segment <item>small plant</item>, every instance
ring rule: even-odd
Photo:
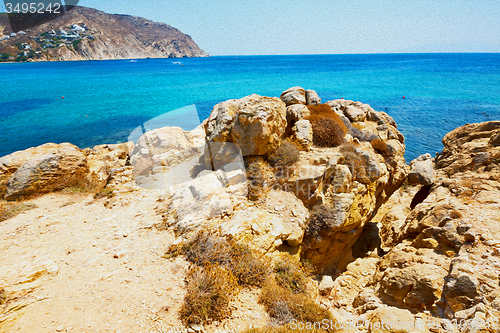
[[[385,157],[393,156],[391,148],[382,140],[379,138],[377,138],[372,140],[371,139],[370,143],[374,150],[376,151]]]
[[[187,276],[187,292],[182,306],[179,313],[182,321],[186,324],[198,324],[226,318],[231,314],[231,309],[229,304],[233,296],[237,293],[238,287],[236,278],[225,268],[217,264],[206,263],[202,266],[193,266]]]
[[[320,104],[318,105],[309,105],[308,108],[311,113],[307,119],[310,121],[313,129],[313,144],[319,147],[335,147],[340,145],[345,142],[345,136],[348,132],[348,129],[338,114],[333,111],[329,105],[325,104]]]
[[[316,240],[320,239],[323,233],[329,234],[334,228],[339,227],[338,219],[333,209],[332,208],[322,204],[315,206],[311,211],[308,221],[306,232],[306,237],[309,241],[313,239]]]
[[[270,271],[266,260],[262,256],[252,253],[248,246],[240,244],[231,239],[206,232],[201,232],[190,241],[186,243],[180,243],[170,247],[164,257],[169,258],[175,257],[182,254],[186,255],[186,259],[192,263],[200,265],[208,264],[217,264],[226,267],[236,278],[240,286],[261,286],[265,280]]]
[[[274,173],[271,167],[264,160],[257,159],[250,162],[247,166],[248,195],[248,199],[255,201],[257,200],[265,194],[266,190],[272,186],[274,182]]]
[[[274,151],[268,156],[268,160],[272,166],[289,166],[295,164],[299,159],[299,147],[291,140],[287,139]]]
[[[318,304],[314,303],[308,295],[303,293],[295,293],[291,290],[280,285],[273,279],[269,279],[263,287],[259,301],[266,309],[272,319],[272,324],[277,325],[285,325],[289,323],[294,319],[301,322],[320,322],[324,319],[331,320],[332,316],[330,312],[325,309],[321,308]]]
[[[116,195],[113,188],[109,188],[107,187],[100,190],[96,193],[94,195],[94,199],[98,199],[106,197],[107,198],[112,198]]]
[[[4,288],[0,288],[0,305],[2,305],[6,303],[7,301],[7,294]]]
[[[10,203],[0,202],[0,222],[7,220],[27,211],[38,208],[37,207],[37,205],[33,203],[18,203],[20,202]]]
[[[274,270],[276,278],[276,281],[280,286],[290,290],[295,293],[306,293],[306,289],[307,279],[311,272],[310,268],[305,266],[301,263],[289,255],[283,255],[280,259],[275,262]]]

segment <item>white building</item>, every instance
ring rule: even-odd
[[[17,33],[13,33],[9,36],[14,37],[18,36],[15,34]]]
[[[78,26],[80,25],[74,24],[71,26],[73,31],[77,32],[81,31],[85,31],[85,28],[83,27]]]
[[[67,34],[68,33],[64,30],[61,30],[59,34],[62,36],[66,36]]]
[[[20,31],[16,34],[21,35],[25,35],[27,34],[23,31]]]

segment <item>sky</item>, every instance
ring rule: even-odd
[[[110,13],[129,14],[168,24],[191,36],[199,47],[213,55],[316,54],[434,52],[500,52],[500,0],[300,0],[111,0],[80,0],[79,5],[95,8]]]

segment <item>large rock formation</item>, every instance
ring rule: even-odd
[[[210,146],[215,142],[228,142],[233,143],[239,146],[243,156],[256,155],[266,155],[278,147],[283,136],[287,125],[286,116],[286,109],[284,103],[277,98],[263,97],[256,94],[237,100],[230,100],[216,105],[213,110],[208,120],[206,128],[207,140]],[[217,154],[217,151],[211,151],[212,156]]]
[[[393,120],[386,114],[375,111],[366,104],[343,100],[331,101],[326,107],[327,113],[338,115],[346,125],[345,145],[320,148],[314,145],[312,134],[316,128],[306,118],[311,114],[305,105],[305,90],[296,86],[282,93],[283,102],[277,98],[263,97],[254,94],[238,100],[230,100],[216,105],[206,124],[206,146],[202,166],[209,169],[200,173],[195,180],[180,184],[163,200],[158,209],[165,218],[166,225],[173,226],[182,234],[193,231],[202,226],[218,228],[224,234],[230,235],[262,252],[271,252],[283,246],[300,248],[303,257],[311,261],[319,272],[332,272],[343,267],[353,260],[350,251],[366,224],[376,213],[378,209],[402,183],[406,177],[408,168],[404,161],[404,138],[397,129]],[[269,155],[274,154],[286,137],[298,143],[301,148],[296,164],[286,165],[268,160]],[[319,226],[309,226],[309,210],[319,205],[325,206],[336,217],[333,224],[320,227],[320,236],[309,232]],[[248,198],[231,195],[231,186],[244,184],[250,189]],[[228,163],[235,160],[240,160],[240,167],[227,167]],[[212,195],[220,199],[221,206],[213,205]],[[246,168],[248,178],[236,176]],[[279,159],[288,160],[291,156],[283,155]],[[285,149],[281,154],[294,154]],[[234,184],[222,179],[235,179]],[[259,194],[253,196],[255,187]],[[379,144],[375,145],[372,140],[378,140]],[[233,172],[234,176],[228,176],[228,172]],[[195,193],[207,193],[200,196]]]
[[[332,295],[344,296],[344,301],[339,305],[348,311],[372,316],[385,304],[396,308],[409,310],[415,318],[425,318],[427,328],[432,327],[431,332],[498,332],[500,315],[500,292],[498,270],[500,266],[500,242],[497,236],[500,231],[498,220],[498,208],[500,204],[500,170],[499,165],[500,149],[496,143],[500,122],[489,122],[478,124],[468,124],[447,134],[443,140],[445,148],[436,158],[436,180],[430,189],[428,195],[420,200],[402,223],[396,218],[383,219],[382,236],[386,248],[391,250],[381,259],[376,261],[375,269],[366,267],[365,274],[369,279],[359,279],[352,287],[342,283],[343,279],[355,273],[357,268],[365,263],[367,259],[358,259],[335,281],[338,285],[333,288]],[[398,203],[407,202],[399,197],[385,215],[398,216],[402,208]]]

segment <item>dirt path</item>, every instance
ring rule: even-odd
[[[153,226],[161,220],[154,210],[159,195],[156,191],[141,190],[123,198],[112,208],[105,208],[105,199],[95,200],[89,196],[50,194],[31,200],[39,207],[0,223],[0,281],[16,299],[10,303],[7,319],[0,327],[0,332],[175,332],[186,331],[178,320],[177,313],[184,296],[184,278],[188,264],[181,257],[174,260],[163,259],[162,255],[175,238],[171,231],[159,231]],[[265,324],[268,317],[257,303],[258,291],[243,291],[234,305],[236,309],[231,319],[216,326],[205,327],[207,331],[238,331],[252,325],[260,326]]]

